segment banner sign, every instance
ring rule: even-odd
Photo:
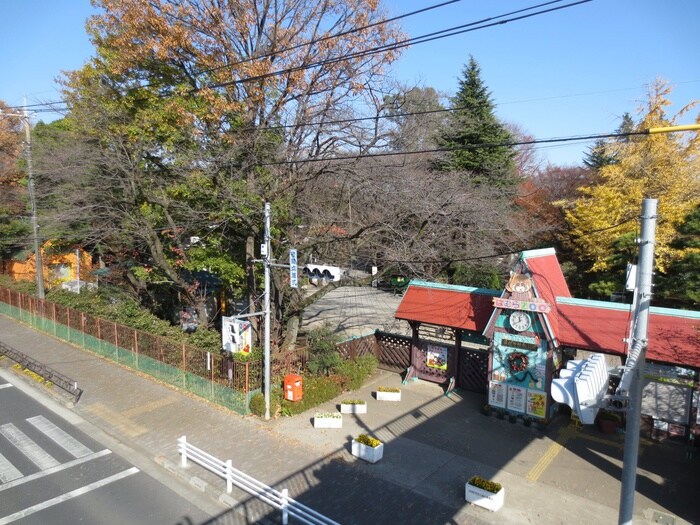
[[[247,353],[251,351],[252,329],[250,321],[233,317],[222,317],[222,345],[225,351],[230,352],[242,352]]]
[[[298,279],[297,256],[297,249],[290,249],[289,255],[290,277],[290,286],[293,288],[298,288]]]
[[[493,305],[496,307],[517,310],[521,310],[540,313],[549,313],[551,310],[551,305],[543,300],[532,300],[522,301],[503,298],[493,298]]]

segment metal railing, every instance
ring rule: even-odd
[[[282,512],[282,525],[288,525],[289,515],[304,524],[313,525],[340,525],[339,523],[319,513],[288,496],[288,489],[279,491],[234,468],[231,460],[222,461],[194,446],[187,442],[185,435],[178,439],[178,452],[181,456],[181,466],[186,468],[188,459],[226,480],[227,493],[231,493],[234,485]]]
[[[6,356],[20,365],[24,368],[40,376],[49,382],[63,389],[74,397],[74,402],[78,402],[84,390],[77,387],[77,382],[58,372],[46,365],[1,342],[0,343],[0,354]]]

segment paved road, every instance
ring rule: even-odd
[[[199,522],[207,518],[207,514],[188,501],[173,492],[112,451],[21,391],[22,384],[12,377],[9,381],[0,378],[0,525],[13,523],[25,525],[35,524],[72,525],[77,523],[113,525],[129,523],[150,523],[167,524]]]

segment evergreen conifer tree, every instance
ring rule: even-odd
[[[514,169],[514,153],[511,146],[505,145],[513,141],[510,133],[494,114],[495,107],[490,94],[481,77],[481,70],[474,57],[470,55],[470,60],[464,69],[457,93],[451,100],[452,115],[441,134],[440,140],[441,146],[450,150],[444,158],[435,163],[435,168],[441,171],[455,171],[466,172],[471,175],[470,180],[479,184],[490,184],[498,186],[514,185],[517,181]]]

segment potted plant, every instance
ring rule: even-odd
[[[341,413],[346,414],[348,413],[353,414],[362,414],[367,413],[367,404],[364,400],[354,399],[341,400],[340,409]]]
[[[468,502],[495,512],[499,510],[504,505],[504,497],[505,491],[501,484],[475,475],[470,478],[465,485],[465,500]]]
[[[380,401],[401,401],[401,392],[400,388],[394,387],[379,386],[376,391],[376,399]]]
[[[488,404],[486,404],[482,406],[482,414],[489,416],[491,413],[491,406]]]
[[[384,444],[379,440],[365,434],[361,434],[352,440],[351,449],[352,455],[371,463],[375,463],[383,457]]]
[[[316,413],[314,416],[314,428],[342,428],[342,415],[337,412],[327,412],[325,413]]]
[[[601,431],[605,434],[615,434],[622,423],[622,419],[621,415],[614,412],[608,412],[602,410],[598,412],[598,425]]]

